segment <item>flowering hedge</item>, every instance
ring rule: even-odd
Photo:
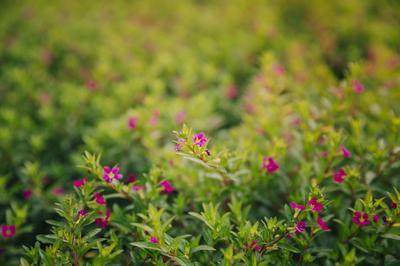
[[[144,1],[107,3],[78,1],[56,2],[26,0],[17,4],[5,1],[0,22],[0,261],[3,265],[348,265],[398,265],[400,261],[400,175],[400,53],[400,5],[395,1],[352,0],[342,1],[209,1],[183,1],[173,6],[169,1]]]

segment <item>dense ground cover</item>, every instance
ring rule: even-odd
[[[400,3],[391,0],[303,1],[205,1],[120,1],[41,1],[2,1],[0,12],[0,265],[359,265],[398,265],[400,250],[400,135]]]

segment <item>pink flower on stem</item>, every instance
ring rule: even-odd
[[[298,233],[303,233],[305,231],[306,227],[306,223],[303,221],[299,221],[299,222],[295,224],[295,232]]]
[[[5,238],[10,238],[14,236],[16,232],[16,226],[14,225],[2,225],[1,228],[1,235]]]
[[[52,190],[52,194],[55,196],[61,196],[65,194],[65,189],[61,187],[57,187]]]
[[[333,174],[333,181],[337,183],[342,183],[344,181],[344,177],[348,176],[347,175],[347,174],[343,168],[340,168],[338,171]]]
[[[78,215],[81,216],[86,216],[88,213],[88,211],[84,209],[82,209],[78,211]]]
[[[209,157],[211,154],[210,150],[208,149],[206,149],[205,152]]]
[[[257,252],[260,252],[262,248],[260,247],[262,246],[257,245],[257,241],[255,240],[253,240],[249,246],[248,249],[252,249]]]
[[[135,175],[131,175],[127,177],[127,182],[129,183],[133,183],[137,181],[137,177]]]
[[[150,238],[150,242],[154,244],[158,244],[159,243],[158,239],[154,236],[151,236]]]
[[[352,222],[360,226],[361,227],[365,226],[370,224],[370,222],[369,218],[368,213],[363,213],[363,214],[357,211],[354,214],[353,219],[352,217]]]
[[[285,74],[285,70],[283,66],[279,64],[275,64],[273,67],[273,69],[276,75],[281,76]]]
[[[280,168],[280,167],[275,160],[271,157],[264,157],[263,160],[263,168],[269,173],[273,173],[279,170]]]
[[[109,166],[105,166],[103,169],[103,179],[108,182],[112,182],[114,178],[115,179],[118,180],[122,179],[123,175],[119,173],[120,169],[120,168],[116,166],[111,168]]]
[[[380,217],[378,216],[380,215],[376,214],[373,216],[373,220],[376,224],[378,222]]]
[[[308,205],[310,206],[312,210],[318,213],[320,213],[323,209],[324,207],[322,203],[318,202],[316,198],[315,197],[313,198],[312,199],[308,201]]]
[[[87,90],[88,89],[91,91],[95,91],[97,88],[97,83],[93,80],[88,80],[86,83]]]
[[[182,124],[185,120],[186,119],[186,115],[187,115],[185,111],[181,111],[177,113],[175,117],[175,119],[178,124]]]
[[[128,128],[131,129],[135,129],[137,127],[138,119],[137,117],[131,116],[128,119]]]
[[[347,158],[350,158],[351,156],[351,152],[343,145],[340,146],[342,154],[342,155]]]
[[[205,133],[201,132],[200,133],[196,135],[196,133],[193,137],[194,144],[200,147],[204,146],[208,140],[207,139],[205,136]]]
[[[144,189],[144,187],[139,185],[136,185],[132,187],[132,189],[134,192],[138,192]]]
[[[298,205],[297,203],[293,202],[292,202],[289,204],[292,209],[296,209],[303,210],[305,209],[305,206],[303,205]]]
[[[32,192],[33,193],[31,189],[27,189],[22,192],[23,198],[27,200],[28,199],[32,196]]]
[[[96,219],[95,222],[98,225],[104,229],[106,228],[109,223],[110,214],[110,210],[108,209],[107,208],[105,215],[104,219],[103,217],[102,219],[101,217]],[[102,215],[102,213],[100,210],[99,215]]]
[[[80,180],[77,180],[73,181],[73,186],[77,188],[79,188],[83,186],[84,186],[84,185],[88,180],[88,178],[86,177]]]
[[[329,231],[330,229],[328,225],[322,218],[318,217],[317,220],[317,222],[320,228],[324,231]]]
[[[176,151],[180,151],[182,147],[182,144],[186,142],[185,141],[184,139],[178,139],[176,145],[175,144],[175,149]]]
[[[365,90],[364,89],[363,83],[362,85],[358,80],[352,80],[352,84],[353,90],[357,93],[361,93]]]
[[[397,203],[392,201],[390,204],[390,208],[392,209],[396,209],[397,207]]]
[[[237,97],[238,93],[237,87],[233,85],[229,86],[228,86],[226,91],[226,95],[228,99],[233,99]]]
[[[160,187],[161,185],[163,187],[163,191],[166,193],[172,193],[174,190],[173,186],[171,184],[168,180],[163,180],[165,181],[160,182]]]
[[[100,194],[99,193],[95,193],[94,196],[96,203],[98,203],[100,205],[106,205],[106,201],[104,197]]]

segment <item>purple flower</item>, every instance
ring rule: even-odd
[[[184,139],[178,139],[176,145],[175,144],[175,149],[176,151],[180,151],[182,147],[182,144],[186,142],[185,141]]]
[[[364,86],[357,80],[352,80],[352,84],[353,90],[357,93],[362,93],[364,90]]]
[[[144,189],[144,187],[139,185],[136,185],[132,187],[132,189],[135,193],[136,192],[140,191]]]
[[[31,189],[27,189],[23,191],[22,194],[24,199],[28,199],[32,196],[32,192],[33,193]]]
[[[347,174],[343,168],[341,168],[336,172],[334,173],[333,177],[333,181],[337,183],[342,183],[344,181],[344,177],[348,176],[347,175]]]
[[[94,196],[96,203],[98,203],[100,205],[106,205],[106,201],[104,197],[100,194],[99,193],[95,193]]]
[[[345,148],[347,147],[343,146],[345,145],[341,145],[341,151],[344,157],[349,158],[351,157],[351,154],[349,150]]]
[[[297,203],[293,202],[292,202],[289,204],[291,208],[295,209],[304,210],[305,208],[305,206],[303,205],[298,205]]]
[[[202,132],[198,134],[193,136],[193,138],[194,144],[200,147],[204,146],[208,140],[207,139],[205,136],[205,133]]]
[[[79,188],[83,186],[84,186],[84,185],[88,180],[88,178],[86,177],[80,180],[77,180],[73,181],[73,186],[77,188]]]
[[[10,238],[14,236],[16,232],[16,226],[14,225],[2,225],[1,228],[1,235],[5,238]]]
[[[275,160],[271,157],[264,157],[263,160],[263,168],[269,173],[273,173],[279,170],[280,168],[280,167]]]
[[[154,236],[151,236],[150,238],[150,242],[154,244],[158,244],[159,243],[158,239]]]
[[[326,222],[321,218],[319,216],[317,219],[317,222],[320,228],[324,231],[329,231],[330,229]]]
[[[138,119],[137,117],[132,116],[128,118],[128,128],[131,129],[135,129],[137,127]]]
[[[300,222],[296,223],[295,228],[295,232],[298,233],[303,233],[305,231],[306,227],[306,223],[303,221],[298,221]]]
[[[354,223],[360,226],[361,227],[365,226],[370,224],[368,213],[363,213],[363,214],[357,211],[356,211],[352,219],[353,223]]]
[[[323,209],[324,207],[322,203],[318,202],[316,198],[315,197],[313,198],[312,199],[308,201],[308,205],[310,206],[312,210],[318,213],[320,213]]]
[[[81,216],[86,216],[88,213],[88,211],[84,209],[82,209],[78,211],[78,215]]]
[[[373,220],[376,224],[378,222],[380,217],[378,216],[380,215],[376,214],[373,216]]]
[[[171,193],[175,190],[174,189],[170,182],[166,180],[165,180],[161,182],[160,181],[160,186],[164,187],[163,188],[163,191],[167,193]]]
[[[112,168],[108,167],[110,166],[105,166],[103,169],[103,179],[107,181],[108,182],[112,182],[114,178],[115,179],[118,180],[122,179],[123,175],[119,173],[120,168],[116,166]]]

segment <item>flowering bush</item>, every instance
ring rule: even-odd
[[[17,4],[5,3],[0,22],[0,202],[0,264],[5,265],[382,265],[398,265],[400,260],[400,133],[400,78],[399,31],[400,5],[395,1],[350,0],[346,1],[231,1],[227,3],[215,1],[184,1],[172,7],[168,1],[117,2],[107,6],[99,3],[27,1]]]

